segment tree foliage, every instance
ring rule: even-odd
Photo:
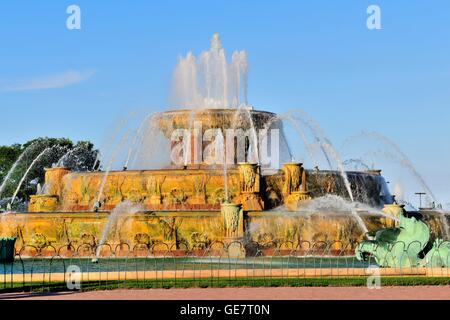
[[[38,184],[43,184],[45,176],[45,168],[50,168],[56,166],[63,166],[73,171],[90,171],[98,168],[100,163],[96,162],[98,155],[98,151],[90,141],[80,141],[75,144],[70,140],[65,138],[38,138],[29,141],[23,144],[16,144],[9,146],[0,146],[0,184],[3,184],[8,173],[13,167],[17,160],[17,164],[6,183],[3,191],[0,195],[0,199],[3,199],[3,205],[11,198],[28,169],[30,169],[17,195],[17,199],[23,201],[28,200],[29,196],[36,193]]]

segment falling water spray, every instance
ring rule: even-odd
[[[173,75],[172,94],[171,100],[174,105],[182,107],[194,108],[237,108],[242,102],[247,103],[247,74],[248,70],[247,57],[245,51],[237,51],[233,53],[230,63],[227,61],[224,49],[222,47],[219,34],[215,33],[211,40],[211,46],[209,50],[202,52],[197,58],[190,52],[184,57],[180,58]]]
[[[111,156],[110,160],[109,162],[99,189],[99,191],[96,203],[94,205],[94,210],[98,210],[100,206],[103,193],[107,180],[107,179],[112,168],[114,162],[119,153],[122,149],[124,145],[127,142],[129,135],[128,131],[122,138]]]
[[[135,151],[136,145],[139,138],[143,131],[145,126],[152,118],[155,114],[156,113],[149,113],[144,119],[137,130],[130,147],[128,153],[124,166],[124,170],[128,170],[130,162],[132,156]]]

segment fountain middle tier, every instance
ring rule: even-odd
[[[120,202],[127,201],[142,204],[143,208],[153,211],[182,210],[180,211],[219,210],[226,197],[222,170],[213,168],[205,169],[169,169],[138,171],[110,171],[106,177],[103,193],[99,196],[99,189],[105,177],[106,172],[71,172],[64,168],[52,168],[46,170],[46,187],[43,194],[32,196],[29,205],[29,212],[81,212],[92,211],[96,202],[100,198],[100,211],[112,211]],[[295,211],[310,199],[332,194],[345,197],[347,192],[339,172],[327,171],[305,170],[301,163],[286,163],[281,170],[274,171],[271,175],[263,175],[259,164],[241,163],[228,170],[226,178],[229,186],[229,202],[242,204],[245,211],[256,211],[271,210],[283,206],[288,210]],[[380,172],[349,172],[348,176],[357,200],[375,207],[381,207],[387,203],[392,203],[392,197],[382,191],[386,189],[384,180]]]

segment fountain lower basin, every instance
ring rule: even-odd
[[[66,251],[79,252],[87,249],[92,256],[100,244],[99,256],[105,255],[118,246],[130,249],[143,246],[143,255],[149,250],[162,252],[175,251],[182,255],[185,250],[220,247],[231,240],[224,235],[223,219],[219,211],[160,211],[158,212],[140,212],[132,215],[120,217],[112,223],[105,243],[100,245],[102,233],[110,217],[109,213],[78,212],[74,213],[64,212],[56,213],[12,213],[2,217],[0,228],[0,235],[19,234],[16,244],[16,250],[31,250],[33,254],[42,249],[42,255],[55,255],[55,250],[64,249],[59,253],[64,256]],[[289,250],[300,247],[311,250],[313,246],[333,243],[333,250],[347,250],[350,254],[358,241],[362,240],[364,236],[349,212],[321,213],[308,214],[300,212],[294,215],[288,211],[270,211],[260,212],[250,211],[244,213],[242,218],[245,225],[245,233],[241,238],[232,240],[240,243],[244,246],[253,244],[269,255],[280,251],[289,254]],[[362,217],[369,229],[373,230],[389,226],[389,220],[377,215],[361,212]],[[425,217],[427,223],[436,237],[442,234],[438,215],[429,212]]]

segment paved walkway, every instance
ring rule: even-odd
[[[5,299],[29,299],[52,300],[161,300],[272,300],[392,300],[450,300],[450,286],[421,286],[419,287],[384,287],[378,290],[370,290],[365,287],[316,287],[294,288],[290,287],[264,288],[216,288],[162,289],[128,290],[97,291],[78,293],[66,293],[34,295],[26,294],[0,294],[0,300]]]

